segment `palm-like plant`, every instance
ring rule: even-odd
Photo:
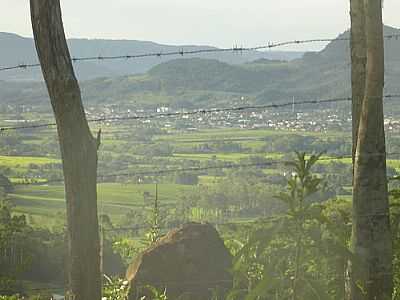
[[[316,299],[339,299],[339,288],[331,288],[329,276],[323,276],[323,272],[327,273],[336,268],[336,260],[332,262],[327,255],[327,248],[341,254],[342,261],[346,264],[351,255],[342,238],[337,237],[343,233],[329,229],[336,228],[329,217],[324,213],[325,205],[316,202],[315,196],[322,186],[322,179],[311,172],[313,168],[322,154],[308,156],[304,153],[296,153],[296,160],[287,164],[293,171],[289,177],[286,191],[280,193],[277,198],[285,203],[287,207],[286,213],[268,219],[260,220],[249,236],[248,240],[236,256],[235,270],[235,288],[231,294],[231,299],[246,299],[250,300],[273,299],[311,300]]]

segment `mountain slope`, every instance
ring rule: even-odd
[[[291,61],[278,61],[263,59],[259,59],[243,65],[231,65],[219,61],[195,58],[173,60],[154,67],[144,76],[132,76],[115,79],[102,79],[86,82],[84,88],[86,97],[92,101],[130,102],[134,99],[136,103],[152,105],[158,102],[168,103],[172,105],[179,106],[184,104],[193,107],[200,107],[206,105],[228,105],[243,97],[257,104],[263,104],[271,102],[287,101],[294,96],[298,99],[340,97],[350,95],[350,54],[348,41],[335,41],[319,52],[306,53],[302,58]],[[400,40],[386,40],[386,92],[400,92]],[[398,29],[385,27],[385,34],[400,33]],[[349,33],[347,31],[338,38],[348,37]]]
[[[114,77],[106,77],[81,82],[82,91],[86,103],[94,104],[127,104],[131,105],[153,107],[161,103],[175,107],[185,107],[189,108],[202,107],[229,106],[243,103],[243,98],[248,103],[263,104],[290,100],[294,97],[298,100],[311,98],[315,99],[346,96],[350,95],[350,74],[349,41],[335,41],[319,52],[307,53],[301,58],[290,61],[273,60],[258,58],[254,61],[242,64],[230,64],[214,59],[187,58],[171,60],[157,65],[144,74]],[[48,105],[46,91],[43,85],[31,83],[0,82],[0,103],[44,103]],[[395,93],[400,93],[400,40],[386,40],[386,77],[385,84],[386,92]],[[385,34],[400,33],[398,29],[385,27]],[[338,37],[346,37],[350,33],[346,32]]]
[[[158,53],[185,50],[211,49],[214,47],[204,46],[189,46],[191,45],[175,46],[163,45],[151,42],[144,41],[124,40],[109,40],[69,39],[68,42],[72,57],[130,55],[148,53]],[[132,74],[144,73],[156,65],[174,59],[173,57],[149,57],[138,60],[120,60],[95,62],[80,62],[75,65],[76,73],[80,80],[85,80],[103,77],[113,77]],[[0,48],[2,52],[0,59],[0,66],[11,66],[26,63],[37,63],[37,58],[32,38],[26,38],[13,34],[0,32]],[[204,58],[215,59],[232,64],[239,64],[261,58],[282,59],[289,60],[301,57],[302,52],[282,52],[278,51],[260,52],[253,51],[239,55],[232,53],[213,53],[200,55]],[[0,74],[0,80],[16,81],[23,80],[42,80],[40,70],[27,70],[23,72],[17,71],[11,71]]]

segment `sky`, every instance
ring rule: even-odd
[[[349,8],[349,0],[186,0],[61,0],[63,12],[64,26],[68,37],[81,38],[129,39],[153,41],[160,43],[178,45],[186,44],[209,45],[220,47],[231,47],[235,45],[248,47],[266,43],[297,39],[322,38],[333,38],[347,29],[350,25]],[[0,32],[11,32],[26,36],[32,36],[30,21],[28,0],[0,0]],[[384,20],[385,24],[400,28],[400,0],[384,0]],[[307,50],[316,50],[323,45],[306,45]],[[306,50],[301,46],[290,46],[289,50]]]

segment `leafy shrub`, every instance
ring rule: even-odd
[[[102,300],[124,300],[128,299],[129,289],[129,282],[123,279],[117,278],[109,278],[108,276],[104,276],[106,280],[105,284],[104,282],[103,295]]]

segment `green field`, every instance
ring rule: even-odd
[[[210,129],[198,131],[192,133],[188,133],[164,136],[160,137],[159,140],[170,141],[175,141],[196,140],[202,141],[203,140],[213,140],[218,141],[226,139],[238,139],[249,140],[257,138],[262,138],[270,136],[293,135],[310,136],[314,136],[322,138],[333,138],[346,137],[351,138],[350,134],[343,132],[331,132],[328,134],[317,132],[295,132],[287,130],[254,129],[240,129],[232,128],[230,129]]]
[[[145,184],[139,185],[131,184],[105,183],[98,185],[98,210],[102,213],[108,214],[114,219],[118,219],[127,213],[130,209],[140,209],[153,206],[151,201],[155,196],[155,185],[151,184]],[[54,217],[56,212],[65,212],[64,186],[45,186],[26,186],[18,187],[14,193],[9,195],[15,206],[15,212],[36,216],[49,217]],[[172,206],[183,193],[193,190],[193,186],[170,184],[158,184],[158,197],[162,206]],[[144,192],[149,193],[148,202],[144,203]]]
[[[49,164],[60,163],[60,160],[52,158],[44,157],[39,157],[19,156],[0,156],[0,166],[11,168],[27,168],[31,165],[33,164],[39,166],[47,165]]]
[[[174,157],[182,159],[193,160],[197,161],[212,160],[217,160],[233,162],[238,162],[242,159],[250,158],[250,157],[255,155],[256,154],[240,153],[211,153],[207,154],[174,154]],[[271,153],[269,154],[262,155],[266,158],[273,159],[280,159],[282,156],[282,154],[276,153]]]
[[[327,135],[319,132],[297,132],[280,130],[218,129],[213,130],[209,129],[190,132],[171,131],[167,133],[154,135],[150,141],[142,142],[136,141],[130,133],[130,128],[125,125],[117,125],[104,128],[104,136],[99,153],[99,162],[114,161],[111,169],[103,165],[99,170],[100,174],[124,172],[133,173],[142,170],[177,168],[188,165],[192,167],[204,165],[210,161],[217,161],[238,164],[245,160],[255,156],[275,160],[283,159],[284,154],[276,152],[261,152],[266,143],[265,139],[269,137],[296,135],[317,137],[322,140],[341,138],[350,139],[350,134],[342,132],[332,132]],[[155,184],[137,184],[103,183],[98,185],[99,212],[106,213],[116,220],[120,219],[130,210],[135,209],[139,210],[150,206],[155,193]],[[57,212],[65,213],[64,189],[62,185],[26,185],[17,187],[14,193],[10,195],[17,213],[22,213],[34,216],[39,219],[45,224],[56,216]],[[46,173],[58,178],[62,175],[61,170],[53,170],[51,164],[60,164],[60,160],[49,157],[17,156],[0,156],[0,167],[9,168],[18,172],[9,178],[14,182],[24,181],[24,176],[38,175],[36,181],[46,180]],[[167,181],[171,184],[159,184],[159,197],[161,205],[173,206],[182,194],[190,192],[198,187],[174,184],[173,175]],[[242,145],[242,152],[226,153],[217,151],[213,153],[198,153],[194,150],[200,145],[208,143],[212,144],[227,141]],[[139,153],[132,151],[123,151],[128,146],[135,150],[137,145],[141,147],[153,146],[156,144],[171,144],[174,150],[172,155],[147,157],[147,152]],[[213,176],[204,172],[199,175],[199,185],[213,185],[219,182],[223,177]],[[44,137],[31,136],[26,143],[39,145],[55,133],[54,130],[43,131]],[[270,175],[282,174],[281,169],[274,169],[264,168],[263,173]],[[400,171],[400,160],[388,160],[388,165],[393,167]],[[320,164],[328,164],[334,160],[324,155]],[[342,163],[351,164],[351,158],[333,159]],[[150,193],[150,203],[144,203],[144,193]],[[127,161],[122,164],[121,157]]]

